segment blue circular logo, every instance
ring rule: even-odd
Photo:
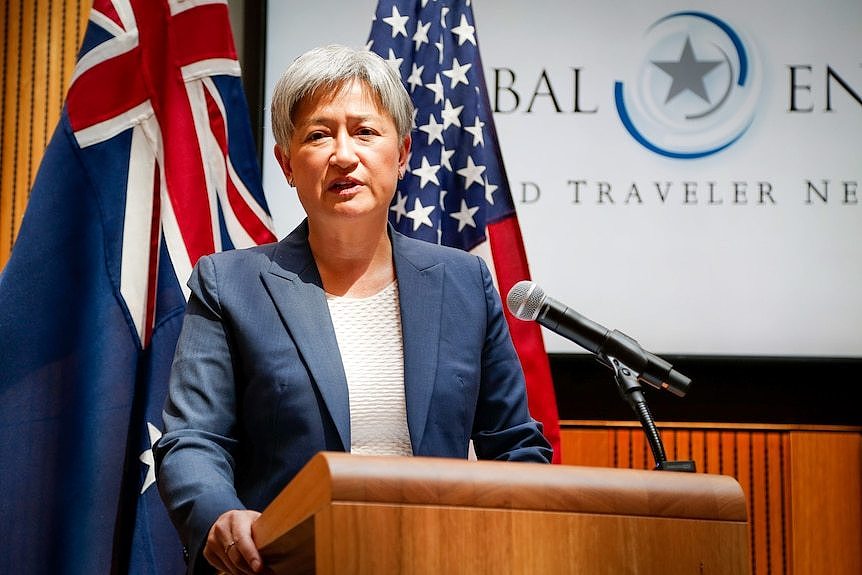
[[[761,75],[751,49],[734,29],[715,16],[701,12],[686,11],[671,14],[655,22],[647,31],[641,59],[635,63],[628,89],[620,80],[614,86],[616,108],[623,125],[633,138],[644,147],[663,156],[678,159],[694,159],[709,156],[727,148],[739,140],[752,124],[761,88]]]

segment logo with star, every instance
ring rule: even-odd
[[[726,149],[741,139],[753,123],[762,85],[761,71],[750,42],[745,41],[741,34],[724,21],[710,14],[689,11],[674,13],[660,19],[650,26],[644,36],[643,49],[636,52],[639,59],[633,63],[629,80],[615,82],[615,103],[621,122],[630,135],[645,148],[662,156],[678,159],[693,159],[706,157]]]

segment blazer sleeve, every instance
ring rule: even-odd
[[[230,345],[222,320],[218,293],[216,269],[210,257],[203,257],[195,268],[189,281],[191,293],[176,350],[163,416],[165,432],[154,448],[159,492],[189,554],[189,572],[204,572],[208,565],[201,555],[209,529],[218,517],[228,510],[245,508],[234,488],[234,465],[237,447],[236,430],[236,392]]]
[[[472,437],[477,456],[481,459],[488,459],[550,463],[552,456],[552,448],[542,433],[541,424],[530,416],[527,404],[526,386],[522,368],[510,336],[499,295],[494,287],[489,269],[481,258],[477,258],[480,264],[486,310],[486,334],[482,354],[482,375]]]

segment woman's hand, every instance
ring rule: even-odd
[[[231,510],[221,515],[212,526],[209,532],[203,554],[205,559],[218,570],[234,575],[252,575],[264,572],[263,561],[252,539],[252,523],[261,514],[257,511],[245,510]]]

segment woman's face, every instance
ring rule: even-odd
[[[284,173],[296,188],[300,201],[311,221],[323,222],[346,218],[377,215],[385,221],[399,175],[406,164],[411,138],[399,138],[393,119],[379,107],[372,91],[361,81],[352,81],[336,91],[311,95],[297,106],[294,116],[295,129],[286,154],[276,145],[275,153]]]

